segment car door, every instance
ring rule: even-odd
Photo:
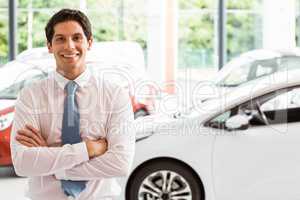
[[[223,113],[212,120],[212,126],[218,129],[222,129],[222,134],[217,136],[215,142],[213,152],[213,172],[212,177],[213,177],[216,199],[229,200],[253,199],[258,200],[263,200],[270,199],[274,200],[291,199],[300,199],[300,97],[300,88],[296,87],[277,91],[249,101],[230,110]],[[229,131],[224,124],[216,126],[216,120],[224,122],[230,117],[237,114],[247,114],[251,118],[249,127],[245,130],[241,130]],[[264,119],[268,120],[265,123]]]

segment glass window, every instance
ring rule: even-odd
[[[18,46],[18,53],[30,48],[37,47],[46,46],[46,40],[44,30],[47,22],[51,16],[53,14],[57,11],[62,8],[80,8],[80,0],[66,1],[55,0],[51,1],[29,0],[20,0],[18,3]]]
[[[284,89],[276,91],[258,98],[250,101],[238,107],[239,112],[237,113],[242,113],[250,116],[250,120],[249,122],[250,126],[264,125],[277,124],[287,123],[298,122],[300,121],[300,114],[299,116],[300,108],[300,90],[299,86],[294,88]]]
[[[92,22],[94,36],[97,41],[125,40],[135,41],[139,42],[145,51],[146,48],[146,37],[147,39],[146,30],[147,30],[146,23],[146,15],[143,11],[146,7],[146,0],[135,1],[137,0],[125,0],[113,1],[91,0],[87,0],[87,14]]]
[[[290,90],[281,94],[277,96],[275,96],[271,99],[262,104],[261,109],[264,111],[270,111],[288,109],[299,108],[300,106],[300,90],[299,88],[295,88],[295,89]]]
[[[295,0],[295,26],[296,26],[295,29],[296,34],[295,37],[296,42],[296,46],[300,46],[300,0]]]
[[[33,69],[27,72],[30,72],[26,74],[21,80],[15,81],[10,85],[8,87],[2,88],[0,90],[0,99],[16,99],[18,94],[23,87],[26,86],[27,86],[38,80],[40,80],[46,77],[46,74],[38,70],[35,70]]]
[[[217,63],[217,59],[218,53],[216,48],[218,40],[217,35],[218,31],[217,26],[217,7],[218,1],[204,0],[178,0],[179,4],[179,16],[178,20],[179,26],[178,47],[178,62],[177,79],[186,78],[186,68],[191,72],[188,78],[199,81],[202,80],[207,80],[213,77],[218,70]],[[229,61],[233,58],[238,56],[242,53],[246,52],[250,50],[257,49],[262,47],[262,0],[228,0],[226,3],[226,47],[227,61]]]
[[[227,17],[226,15],[227,20],[226,24],[227,38],[226,37],[227,43],[227,60],[231,60],[232,58],[237,56],[247,51],[260,48],[262,47],[262,0],[228,0],[227,3]]]
[[[279,69],[280,71],[287,70],[300,69],[300,57],[290,56],[286,57],[284,57],[279,60]]]
[[[268,60],[257,60],[257,61],[241,57],[233,60],[226,65],[225,65],[223,69],[227,71],[222,74],[225,77],[221,79],[216,83],[220,86],[229,87],[234,87],[239,86],[239,85],[266,75],[276,72],[278,68],[277,60],[276,58]],[[226,69],[227,67],[229,70]]]
[[[226,129],[225,123],[229,118],[238,114],[241,115],[247,115],[249,119],[249,126],[257,126],[275,124],[289,123],[296,122],[300,122],[300,87],[295,87],[293,88],[279,90],[255,99],[249,101],[221,114],[207,122],[205,125],[214,128],[222,129]]]
[[[250,61],[252,60],[244,59],[237,59],[236,61],[232,62],[229,63],[228,67],[231,68],[230,73],[227,74],[224,79],[219,82],[218,81],[218,85],[226,87],[235,87],[239,85],[248,81],[248,77],[250,72],[251,67],[253,64],[254,63]]]
[[[251,70],[249,75],[248,77],[248,81],[253,80],[260,77],[276,72],[278,67],[277,62],[276,63],[277,59],[275,57],[274,59],[268,60],[261,60],[254,62],[252,66],[251,65]]]
[[[0,67],[8,61],[8,34],[9,36],[8,27],[8,1],[6,0],[0,0]]]
[[[274,65],[265,65],[261,63],[260,62],[257,66],[256,72],[255,74],[255,78],[260,77],[265,75],[270,74],[276,70],[274,69],[276,69]]]
[[[216,54],[215,44],[216,30],[215,28],[216,24],[216,6],[215,1],[207,0],[178,0],[178,7],[179,11],[178,16],[178,64],[177,77],[178,79],[185,78],[185,70],[188,69],[192,71],[190,78],[196,80],[207,80],[214,75],[217,70],[217,67],[215,62]]]
[[[51,1],[29,0],[20,0],[18,6],[18,51],[19,53],[29,48],[45,46],[46,37],[45,36],[44,29],[48,20],[54,13],[63,8],[74,8],[83,10],[90,19],[95,42],[100,41],[123,40],[131,40],[139,42],[146,52],[146,28],[146,15],[143,11],[146,7],[146,0],[142,0],[138,1],[134,0],[79,0],[67,1],[55,0]],[[0,57],[1,55],[1,44],[0,46]]]
[[[87,3],[88,8],[87,13],[92,25],[94,37],[95,41],[102,41],[117,40],[119,39],[118,14],[118,9],[119,5],[117,1],[95,1],[88,0]]]
[[[278,95],[274,95],[274,97],[268,100],[262,104],[261,109],[265,115],[269,123],[269,124],[290,123],[295,122],[299,122],[300,120],[300,114],[299,116],[300,108],[300,89],[299,87],[280,91]]]
[[[227,111],[220,115],[214,118],[204,125],[207,126],[208,126],[212,128],[222,129],[226,129],[226,128],[225,124],[228,119],[229,119],[231,115],[232,117],[232,113],[229,109],[229,111]]]

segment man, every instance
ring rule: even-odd
[[[89,19],[79,10],[64,9],[52,16],[45,29],[49,52],[54,54],[56,62],[56,70],[45,79],[33,84],[29,87],[22,90],[17,101],[11,140],[12,158],[16,173],[21,176],[29,176],[29,190],[27,196],[33,200],[64,200],[68,199],[85,200],[111,200],[120,194],[120,187],[116,182],[115,177],[127,176],[133,159],[135,137],[130,126],[133,120],[133,114],[128,92],[124,91],[121,87],[100,79],[86,67],[85,61],[86,53],[91,47],[93,41]]]

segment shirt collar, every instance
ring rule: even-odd
[[[84,87],[88,82],[91,76],[91,73],[89,69],[87,67],[84,72],[80,74],[77,78],[72,81],[75,81],[79,86],[80,87]],[[64,89],[66,85],[70,80],[65,77],[58,72],[56,71],[54,71],[54,78],[55,80],[62,89]]]

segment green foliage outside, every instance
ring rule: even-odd
[[[6,0],[0,0],[0,66],[2,62],[3,63],[7,62],[8,42],[8,12],[6,8],[8,7],[8,1]]]
[[[1,15],[0,13],[0,66],[2,62],[3,63],[7,62],[8,42],[8,36],[7,15],[9,13],[3,11]],[[6,13],[6,17],[5,15]]]
[[[179,0],[179,53],[178,58],[179,64],[179,68],[183,68],[188,67],[192,68],[217,67],[214,62],[217,49],[216,48],[217,41],[216,18],[215,13],[217,13],[217,1],[207,0]],[[226,29],[227,35],[226,47],[227,61],[243,52],[262,47],[262,16],[260,8],[262,5],[262,0],[227,0],[226,2],[227,14]]]

